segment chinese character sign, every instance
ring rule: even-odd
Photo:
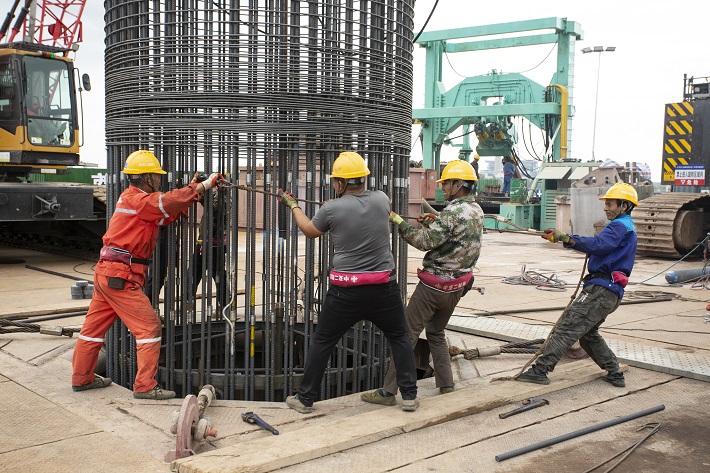
[[[701,186],[705,185],[705,167],[702,165],[677,165],[675,169],[674,184],[682,186]]]

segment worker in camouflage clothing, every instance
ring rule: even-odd
[[[474,280],[472,272],[480,254],[484,215],[471,191],[478,178],[470,164],[462,160],[456,160],[449,163],[444,169],[440,180],[445,196],[449,203],[438,217],[432,214],[425,214],[418,218],[423,228],[416,229],[393,211],[389,220],[397,225],[399,233],[411,246],[427,252],[423,260],[423,269],[418,271],[419,282],[406,308],[405,317],[412,345],[416,345],[422,331],[426,329],[426,336],[433,360],[436,385],[442,394],[454,392],[454,382],[449,352],[444,330],[459,300],[470,288]],[[362,401],[378,404],[394,405],[397,391],[395,364],[390,363],[383,388],[361,394]]]

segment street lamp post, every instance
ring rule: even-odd
[[[612,46],[604,48],[603,46],[595,46],[592,48],[586,47],[581,50],[583,54],[592,53],[598,53],[598,64],[595,103],[594,123],[593,130],[593,134],[592,157],[596,162],[595,151],[596,129],[597,118],[598,102],[599,87],[600,69],[601,53],[606,51],[607,52],[611,52],[615,51],[616,47]]]

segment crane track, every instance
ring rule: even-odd
[[[637,254],[641,255],[675,259],[683,256],[705,237],[707,216],[710,211],[710,195],[699,193],[680,193],[674,192],[655,195],[642,200],[634,210],[632,216],[636,229],[638,239]]]

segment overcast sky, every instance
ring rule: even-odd
[[[512,0],[497,4],[464,0],[440,0],[426,31],[430,31],[550,17],[559,17],[578,22],[584,33],[584,38],[576,43],[574,105],[576,112],[573,122],[571,150],[573,157],[587,161],[591,158],[598,60],[601,59],[595,152],[597,159],[647,162],[651,168],[654,182],[660,179],[663,132],[664,104],[682,101],[683,75],[700,77],[710,75],[705,29],[697,21],[693,27],[693,10],[674,2],[650,2],[641,0],[580,2],[532,2],[528,0]],[[84,126],[86,137],[81,160],[106,166],[104,133],[103,2],[89,0],[83,13],[84,39],[75,62],[82,71],[91,74],[93,90],[84,94]],[[451,66],[444,64],[444,84],[447,89],[457,84],[463,77],[485,74],[494,69],[504,73],[526,71],[540,65],[524,75],[544,86],[549,84],[555,67],[556,50],[545,60],[553,46],[543,45],[482,52],[448,54]],[[424,54],[422,48],[416,47],[414,65],[415,77],[414,108],[423,107]],[[415,33],[421,29],[436,0],[417,0],[415,7]],[[581,47],[616,46],[616,52],[582,55]],[[442,161],[457,157],[457,149],[444,147]],[[534,132],[537,143],[541,134]]]

